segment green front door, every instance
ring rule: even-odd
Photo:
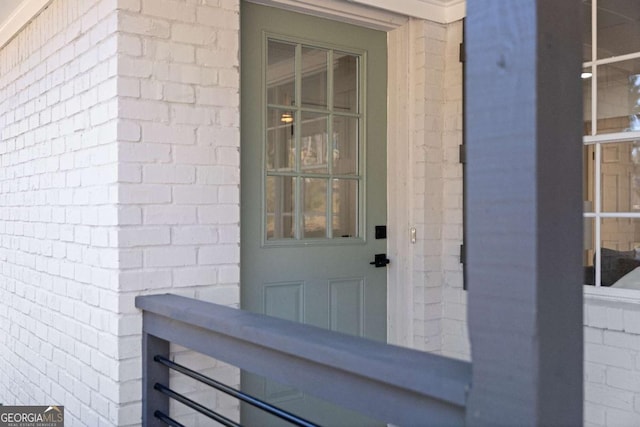
[[[245,2],[242,6],[241,108],[242,118],[241,153],[242,162],[241,215],[241,303],[243,309],[386,342],[386,268],[372,265],[376,254],[386,253],[386,239],[379,234],[386,220],[386,33]],[[328,413],[339,414],[317,401],[286,387],[243,374],[243,388],[322,423],[356,425],[358,421],[341,413],[335,418],[324,418]],[[259,418],[250,410],[243,408],[243,421],[250,425],[268,425],[271,420]]]

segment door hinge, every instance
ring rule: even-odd
[[[460,163],[465,164],[466,162],[466,148],[465,144],[460,144],[459,147],[459,161]]]
[[[464,245],[460,245],[460,254],[459,256],[461,265],[466,263],[466,258],[465,245],[463,244]]]
[[[463,63],[466,61],[465,43],[463,41],[459,46],[459,61]]]

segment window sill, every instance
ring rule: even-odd
[[[584,298],[592,298],[606,301],[619,302],[636,303],[640,304],[640,291],[633,289],[621,289],[606,287],[584,286]]]

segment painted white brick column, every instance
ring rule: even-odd
[[[208,2],[185,0],[123,0],[119,2],[118,111],[118,189],[120,269],[119,278],[121,325],[134,324],[135,328],[127,328],[119,339],[138,343],[140,339],[140,314],[133,304],[135,295],[168,292],[234,306],[239,306],[239,184],[240,168],[239,145],[239,0]],[[129,396],[132,410],[121,413],[121,422],[127,424],[139,421],[140,380],[138,376],[128,381],[136,393]],[[237,369],[213,361],[197,361],[213,377],[227,379],[232,385],[237,379]],[[237,417],[238,402],[223,398],[217,401],[205,392],[197,391],[191,397],[200,397],[231,418]],[[185,410],[181,405],[172,405],[172,413],[188,425],[199,425],[206,422]],[[176,359],[194,361],[196,356],[182,349],[172,348]],[[126,361],[135,364],[140,356],[138,346]]]
[[[460,43],[462,43],[462,20],[447,25],[444,83],[444,103],[442,144],[444,153],[442,162],[443,174],[442,256],[443,284],[442,306],[443,310],[442,333],[442,355],[469,360],[469,346],[466,316],[466,303],[467,293],[463,289],[463,274],[460,259],[460,247],[463,242],[463,196],[462,167],[459,156],[459,147],[462,142],[462,112],[463,108],[462,97],[463,67],[460,61]]]
[[[413,224],[418,232],[418,243],[414,248],[413,280],[414,312],[414,348],[440,353],[442,342],[442,237],[443,191],[442,160],[443,156],[442,143],[444,62],[446,30],[446,26],[426,21],[417,21],[414,27],[414,42],[415,86],[414,90],[415,114],[413,134],[413,173],[412,180],[413,196]]]
[[[462,242],[462,170],[458,155],[458,147],[462,141],[462,66],[459,60],[458,51],[462,36],[462,22],[445,25],[424,21],[415,21],[413,32],[414,51],[412,60],[414,80],[413,101],[415,105],[411,144],[412,156],[411,175],[412,201],[412,225],[417,229],[417,244],[412,246],[413,304],[414,328],[413,347],[464,359],[468,352],[468,340],[466,336],[466,316],[465,295],[462,289],[462,266],[459,259],[460,246]]]
[[[221,6],[185,1],[144,1],[128,1],[119,15],[120,53],[118,65],[119,125],[119,194],[121,253],[127,264],[119,276],[123,293],[145,290],[178,290],[192,296],[238,304],[239,250],[239,90],[238,58],[239,20],[238,2],[223,2]],[[132,303],[127,309],[135,312]]]

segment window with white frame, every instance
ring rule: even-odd
[[[624,289],[640,289],[640,0],[583,0],[584,18],[583,86],[584,90],[584,143],[583,158],[584,164],[585,284]]]

